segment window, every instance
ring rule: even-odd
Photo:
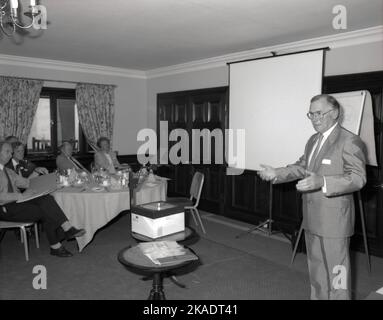
[[[74,89],[63,89],[43,88],[40,97],[35,117],[33,121],[32,127],[27,144],[28,154],[35,155],[56,154],[59,146],[65,141],[72,141],[75,153],[85,153],[89,151],[89,148],[79,122]]]
[[[44,152],[51,151],[51,121],[50,98],[40,98],[30,134],[28,138],[27,147],[29,152]]]

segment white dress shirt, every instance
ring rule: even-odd
[[[19,162],[17,162],[14,158],[12,158],[12,162],[15,169],[15,171],[18,164],[19,166]],[[17,171],[15,172],[21,176],[22,176],[20,169],[18,173]]]
[[[331,128],[330,128],[322,134],[323,136],[319,149],[317,154],[320,154],[319,153],[321,149],[328,137],[332,132],[338,123],[337,121]],[[319,138],[313,147],[310,153],[309,157],[308,164],[310,164],[311,159],[316,148],[318,143]]]
[[[318,155],[321,149],[328,137],[333,131],[336,126],[337,126],[338,122],[337,121],[334,125],[322,134],[323,136],[317,155]],[[308,164],[309,164],[312,159],[311,159],[316,148],[318,143],[318,140],[313,147],[310,153]],[[326,184],[326,180],[324,176],[323,177],[323,182],[324,184],[322,188],[323,193],[326,193],[327,191]],[[315,160],[314,158],[313,160]]]

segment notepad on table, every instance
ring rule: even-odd
[[[21,199],[16,201],[16,203],[21,203],[40,197],[46,195],[55,191],[56,189],[55,187],[54,189],[48,190],[41,192],[33,194],[32,193],[29,197]]]
[[[138,245],[143,254],[149,258],[154,264],[163,266],[173,264],[176,262],[182,262],[187,261],[198,260],[197,256],[190,252],[190,250],[181,246],[175,241],[159,241],[155,242],[149,242],[141,243]]]

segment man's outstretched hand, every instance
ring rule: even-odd
[[[270,166],[261,164],[260,167],[261,165],[262,170],[258,171],[257,172],[257,173],[261,178],[262,179],[266,181],[273,181],[276,177],[277,176],[276,169]]]
[[[324,180],[323,176],[315,174],[314,172],[306,171],[306,178],[303,179],[298,182],[296,186],[297,190],[303,192],[311,191],[316,190],[322,188],[324,184]]]

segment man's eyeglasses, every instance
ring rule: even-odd
[[[324,116],[328,113],[334,110],[335,109],[332,109],[328,111],[323,113],[319,111],[320,112],[309,112],[307,113],[307,117],[311,120],[315,118],[319,119],[323,119]]]

